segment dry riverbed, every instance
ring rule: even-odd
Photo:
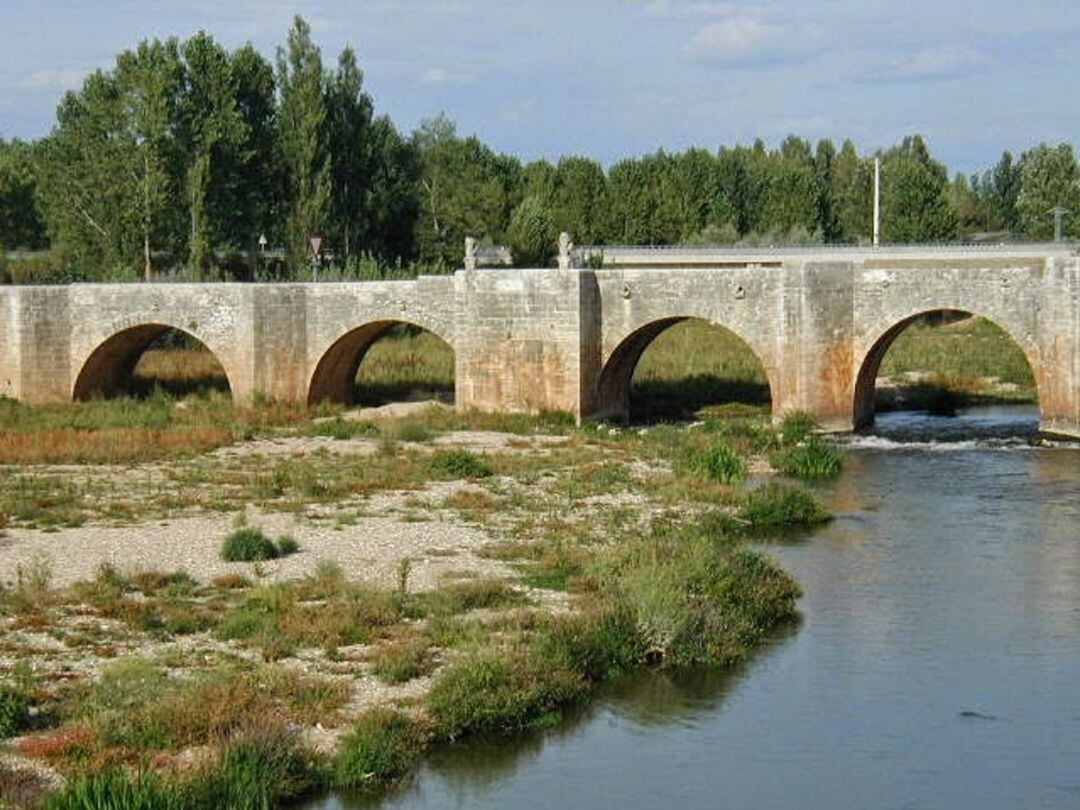
[[[338,415],[189,457],[131,465],[30,465],[4,471],[9,488],[0,553],[0,683],[26,703],[16,734],[0,747],[0,795],[33,795],[87,771],[154,761],[163,773],[181,774],[248,732],[252,711],[277,718],[315,755],[331,757],[345,732],[370,720],[370,712],[395,707],[426,735],[450,733],[432,690],[477,656],[506,655],[519,667],[532,636],[557,631],[557,616],[608,616],[603,571],[664,526],[678,526],[711,511],[735,516],[744,497],[736,485],[747,466],[730,478],[686,470],[684,460],[719,443],[750,461],[751,474],[768,473],[767,452],[779,439],[754,418],[723,437],[713,427],[624,431],[612,428],[488,430],[466,425],[448,430],[444,413],[426,407],[420,412]],[[296,552],[258,562],[226,562],[220,553],[226,536],[242,527],[295,542]],[[530,699],[555,708],[593,677],[548,663],[558,677],[531,675],[544,687]],[[671,638],[651,639],[640,629],[630,636],[643,659],[658,660]]]

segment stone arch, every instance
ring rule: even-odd
[[[230,393],[235,394],[234,376],[220,354],[198,335],[188,329],[160,322],[149,322],[123,326],[109,332],[107,337],[96,345],[79,365],[72,389],[72,400],[83,400],[98,396],[112,396],[122,392],[130,380],[141,355],[163,333],[175,329],[198,341],[217,359],[225,374]]]
[[[690,320],[698,320],[725,330],[738,339],[757,360],[763,369],[771,398],[775,401],[776,390],[772,373],[760,350],[738,332],[730,327],[706,317],[694,315],[676,315],[658,319],[639,326],[621,339],[613,348],[603,363],[597,384],[596,401],[593,416],[626,419],[630,416],[630,395],[633,376],[641,357],[654,340],[672,326]]]
[[[371,321],[351,329],[336,339],[321,355],[308,381],[308,405],[314,405],[324,401],[346,404],[352,404],[355,398],[355,380],[361,364],[372,345],[394,327],[401,325],[414,326],[432,334],[453,350],[453,343],[437,331],[426,325],[405,319],[384,319]]]
[[[998,327],[1022,351],[1035,380],[1036,397],[1041,409],[1042,401],[1040,393],[1043,388],[1042,369],[1031,347],[1017,337],[1014,331],[996,319],[981,312],[963,307],[936,306],[920,310],[897,320],[878,334],[861,358],[857,360],[853,404],[853,424],[856,429],[873,425],[875,414],[875,392],[876,380],[882,361],[896,338],[917,320],[929,314],[951,312],[958,312],[983,318]]]

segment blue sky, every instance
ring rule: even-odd
[[[853,137],[862,150],[886,147],[915,131],[928,136],[933,151],[954,169],[968,171],[992,165],[1005,147],[1018,151],[1040,141],[1075,140],[1080,126],[1080,23],[1075,0],[775,0],[771,2],[716,2],[689,0],[498,2],[491,0],[378,0],[295,2],[269,0],[0,0],[0,136],[34,138],[50,131],[58,99],[93,69],[110,66],[117,52],[149,37],[187,36],[203,28],[231,48],[248,41],[271,57],[297,12],[308,20],[329,64],[346,43],[355,47],[377,107],[408,132],[422,119],[445,110],[463,134],[475,133],[493,147],[528,159],[576,152],[608,162],[660,148],[711,147],[762,137],[773,145],[790,132],[813,139]]]

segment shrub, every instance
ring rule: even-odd
[[[386,784],[398,780],[408,772],[425,747],[428,736],[419,726],[403,714],[390,709],[376,708],[365,712],[342,741],[333,763],[333,780],[335,785],[342,788],[363,788]]]
[[[430,464],[432,471],[437,475],[453,479],[464,478],[480,478],[492,476],[493,472],[487,462],[475,454],[463,449],[436,452],[432,457]]]
[[[12,684],[0,684],[0,740],[14,735],[26,727],[29,719],[29,711],[30,701],[24,690]]]
[[[560,707],[578,700],[585,694],[586,684],[580,675],[521,652],[511,653],[499,650],[481,650],[446,668],[437,679],[427,698],[427,706],[441,733],[450,739],[470,733],[490,731],[512,731],[530,727],[551,725],[561,718]]]
[[[238,562],[263,561],[273,559],[279,556],[279,552],[273,541],[264,534],[261,529],[253,527],[245,527],[236,530],[226,537],[222,545],[221,552],[222,559],[231,562]]]
[[[744,504],[739,513],[741,519],[748,522],[752,531],[764,532],[788,529],[813,527],[829,521],[832,516],[817,501],[812,495],[801,489],[774,484],[770,484],[756,489],[747,496]]]
[[[298,541],[290,535],[283,535],[277,539],[277,546],[280,556],[287,556],[298,552],[300,547]]]
[[[691,454],[688,467],[693,473],[704,478],[726,484],[736,483],[746,476],[746,466],[742,458],[725,443],[717,443],[705,449],[695,451]]]
[[[234,562],[266,561],[295,553],[299,550],[299,543],[290,535],[282,535],[276,543],[265,535],[262,530],[256,527],[243,527],[236,530],[224,539],[221,550],[221,556],[225,561]]]
[[[834,444],[816,437],[812,437],[796,447],[775,452],[771,457],[771,463],[779,472],[801,478],[823,478],[838,475],[841,469],[841,454]]]

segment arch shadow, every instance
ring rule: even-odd
[[[759,383],[743,380],[723,379],[714,375],[695,375],[676,383],[649,384],[649,396],[657,401],[650,407],[641,409],[647,421],[659,419],[685,419],[701,408],[722,401],[737,401],[765,405],[771,401],[772,381],[760,356],[746,340],[728,326],[695,316],[672,316],[645,324],[629,334],[612,351],[599,376],[596,403],[592,416],[627,421],[638,416],[638,409],[632,400],[633,377],[644,353],[659,336],[675,325],[690,321],[698,321],[723,330],[740,344],[740,349],[754,358],[761,369],[766,382]]]
[[[872,426],[875,419],[876,381],[883,361],[890,348],[899,335],[918,320],[933,315],[956,313],[982,318],[996,327],[1019,349],[1032,373],[1035,384],[1035,396],[1041,412],[1040,381],[1040,369],[1025,346],[1010,330],[994,319],[980,312],[952,307],[933,307],[921,310],[902,319],[881,333],[859,363],[854,387],[853,410],[853,425],[856,430]]]
[[[309,379],[307,400],[309,405],[316,405],[322,402],[330,402],[349,405],[358,403],[356,378],[361,366],[373,345],[380,339],[400,327],[416,329],[433,336],[452,352],[453,348],[451,343],[433,330],[410,321],[398,319],[387,319],[369,322],[350,330],[333,342],[323,353]],[[383,394],[398,389],[392,384],[383,384]]]
[[[108,337],[93,350],[83,363],[76,378],[72,391],[72,399],[77,400],[86,400],[97,397],[107,397],[136,392],[134,373],[141,357],[159,338],[171,331],[183,334],[202,347],[217,361],[231,396],[233,389],[233,383],[219,357],[202,341],[188,330],[162,323],[146,323],[124,328]],[[204,389],[205,385],[192,384],[188,385],[181,384],[174,386],[165,386],[177,395]]]

